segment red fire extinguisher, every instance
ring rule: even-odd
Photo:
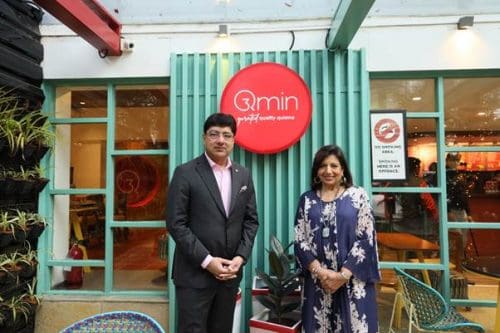
[[[65,272],[65,277],[66,287],[70,289],[78,289],[82,287],[83,281],[83,267],[73,266],[69,270]],[[83,252],[77,242],[74,242],[68,253],[68,258],[79,260],[83,259]]]

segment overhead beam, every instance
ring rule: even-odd
[[[120,37],[121,31],[121,25],[99,2],[99,0],[36,0],[34,1],[84,39],[98,50],[101,56],[117,56],[121,55]]]
[[[327,41],[327,47],[330,49],[347,49],[354,36],[358,30],[373,4],[376,0],[340,0],[339,4],[335,13],[332,19]]]

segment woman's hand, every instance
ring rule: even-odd
[[[348,280],[343,277],[339,272],[336,272],[332,270],[324,270],[326,271],[325,278],[320,280],[321,285],[324,290],[328,293],[334,293],[341,287],[345,284],[346,284]]]

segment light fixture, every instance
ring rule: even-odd
[[[227,24],[220,24],[218,27],[218,36],[222,38],[227,37],[230,35],[229,30],[229,28]]]
[[[472,28],[474,21],[474,16],[464,16],[460,18],[457,24],[457,28],[460,30],[464,30]]]

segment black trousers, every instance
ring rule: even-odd
[[[227,286],[221,283],[216,288],[194,288],[176,287],[176,292],[178,328],[176,333],[231,333],[238,287]]]

